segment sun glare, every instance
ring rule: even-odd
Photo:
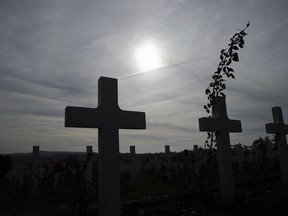
[[[147,71],[152,70],[158,68],[162,66],[161,54],[159,49],[155,44],[148,42],[145,43],[136,49],[135,53],[136,61],[138,66],[141,71]]]

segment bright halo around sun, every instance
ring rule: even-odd
[[[155,44],[150,42],[146,42],[140,46],[135,50],[135,55],[138,68],[143,72],[153,70],[162,66],[163,66],[163,63],[161,57],[161,53],[159,49]]]

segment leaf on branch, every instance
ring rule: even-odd
[[[224,93],[222,92],[220,92],[220,96],[221,96],[225,98],[226,97]]]
[[[227,67],[229,73],[230,72],[234,72],[235,71],[231,68]]]
[[[224,58],[222,54],[220,56],[221,61],[223,61]]]
[[[205,93],[206,95],[211,93],[211,92],[208,87],[205,91]]]
[[[227,65],[227,66],[231,64],[232,61],[230,57],[229,59],[226,65]]]
[[[233,54],[233,50],[231,49],[229,49],[228,54],[228,56],[231,56]]]
[[[239,34],[240,33],[235,33],[233,36],[233,38],[238,36]]]
[[[212,92],[210,95],[209,93],[209,97],[213,102],[214,98],[214,94]]]
[[[226,97],[224,93],[223,93],[226,88],[226,86],[224,83],[225,80],[223,79],[224,75],[228,78],[232,77],[235,80],[234,69],[228,67],[233,61],[238,62],[239,58],[238,54],[236,51],[244,47],[245,42],[243,38],[248,34],[245,31],[250,25],[249,21],[244,29],[240,30],[236,33],[230,38],[230,42],[227,49],[222,49],[220,56],[221,61],[219,62],[217,70],[212,76],[213,80],[205,91],[209,102],[203,106],[207,113],[213,112],[215,103],[215,97],[219,96]],[[208,136],[204,146],[208,146],[211,150],[213,146],[217,147],[216,138],[216,132],[208,132]],[[213,115],[209,114],[208,118],[213,118]]]
[[[232,59],[234,60],[232,61],[238,62],[239,60],[238,53],[234,53]]]

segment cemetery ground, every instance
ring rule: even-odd
[[[187,173],[174,173],[174,176],[168,176],[151,169],[144,171],[140,171],[137,180],[137,184],[133,186],[129,183],[129,175],[123,173],[121,178],[122,206],[122,216],[152,215],[181,215],[185,216],[192,215],[222,216],[231,215],[288,215],[288,188],[281,186],[279,173],[277,172],[264,178],[257,172],[250,172],[249,177],[249,182],[241,182],[247,180],[248,176],[236,171],[236,186],[237,200],[231,207],[222,207],[216,171],[209,174],[205,179],[201,179],[204,183],[200,189],[199,184],[187,184],[192,181]],[[92,187],[88,189],[81,186],[84,180],[80,178],[76,181],[66,184],[60,186],[56,189],[52,189],[43,182],[39,184],[39,191],[38,195],[32,195],[28,192],[32,189],[23,187],[20,191],[11,183],[6,180],[1,180],[0,185],[0,216],[28,216],[33,215],[46,216],[51,215],[56,216],[83,215],[97,215],[98,209],[97,186],[97,181],[94,181]]]

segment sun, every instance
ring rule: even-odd
[[[146,42],[141,45],[135,50],[135,55],[136,61],[138,68],[142,71],[148,71],[153,70],[162,66],[163,65],[162,62],[160,49],[154,43],[150,42]]]

